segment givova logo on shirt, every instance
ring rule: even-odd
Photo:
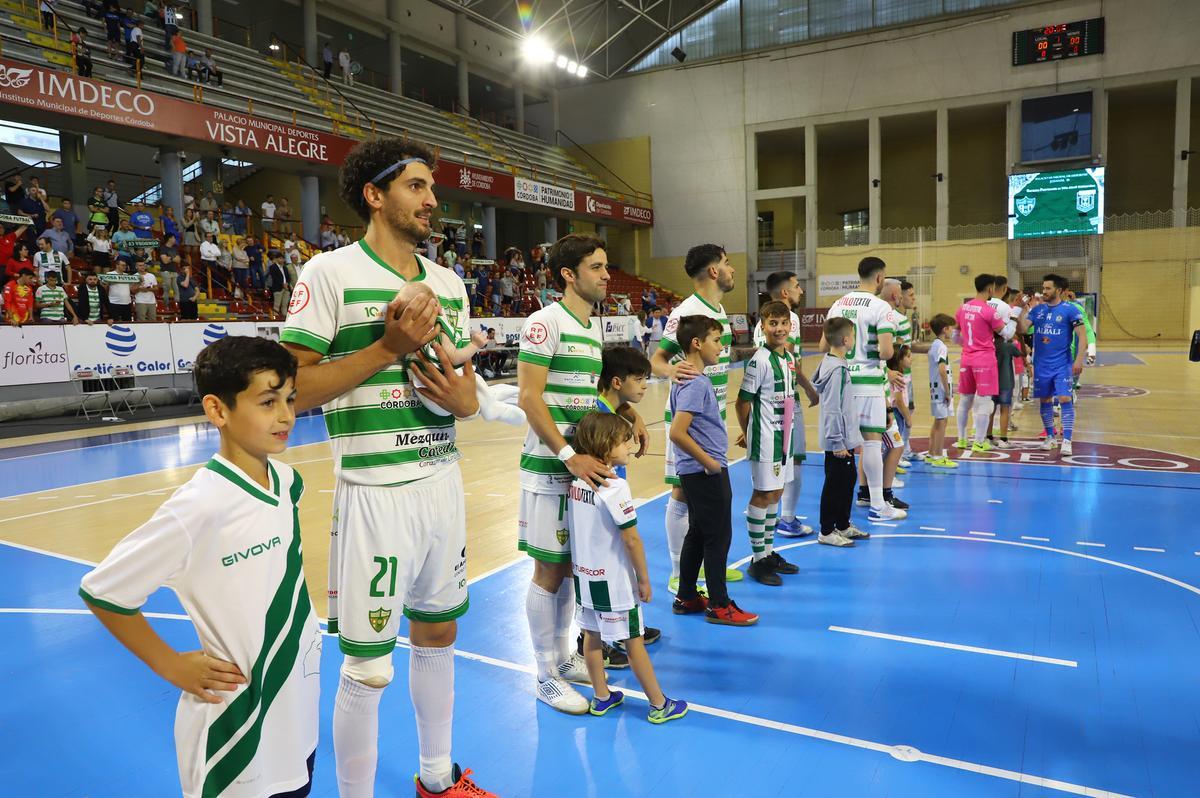
[[[224,568],[237,564],[239,562],[253,558],[265,553],[274,548],[282,545],[280,537],[277,536],[269,540],[256,544],[244,550],[236,551],[229,555],[224,556],[221,561]]]

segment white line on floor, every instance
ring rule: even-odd
[[[1003,504],[1003,500],[993,499],[988,499],[987,502],[991,504]]]
[[[747,725],[825,741],[886,754],[905,762],[922,762],[1011,781],[1094,798],[1131,798],[1122,794],[1062,781],[923,752],[905,745],[902,752],[898,746],[777,721],[695,703],[688,703],[690,711]],[[460,658],[532,676],[536,670],[531,666],[512,662],[456,648],[454,654]],[[44,613],[71,615],[91,614],[87,609],[70,610],[14,609],[0,608],[0,612],[31,614]],[[185,616],[162,613],[146,613],[146,617],[179,620],[190,620]],[[642,701],[648,700],[643,692],[626,688],[623,692]],[[405,648],[410,647],[409,640],[399,637],[396,643]],[[812,542],[804,542],[796,545],[808,545]]]
[[[1107,545],[1103,543],[1084,541],[1076,541],[1076,545],[1091,547],[1104,547]]]
[[[509,494],[499,493],[487,493],[486,497],[492,497],[502,498]]]
[[[57,500],[59,497],[56,495],[52,495],[50,496],[43,496],[37,497],[37,501]]]
[[[936,527],[928,526],[920,526],[919,528],[926,531],[945,532],[945,528]]]
[[[319,493],[326,494],[330,494],[334,493],[334,489],[321,489],[320,488]]]
[[[879,521],[870,521],[871,524],[877,526],[889,527],[894,528],[898,525],[894,523],[883,522]]]
[[[81,495],[77,495],[73,498],[79,499],[84,498],[94,498],[96,494],[79,494]]]
[[[1028,536],[1021,536],[1021,540],[1025,540],[1043,542],[1050,542],[1049,538],[1042,537]]]
[[[969,531],[969,534],[973,535],[991,537],[996,537],[996,533],[980,531]]]
[[[1078,667],[1078,663],[1075,661],[1002,650],[991,649],[933,640],[837,626],[828,626],[829,631],[861,636],[947,649],[995,656],[1069,667]]]
[[[1161,548],[1153,547],[1142,547],[1136,546],[1132,548],[1136,551],[1148,552],[1161,553],[1165,553],[1165,549]]]

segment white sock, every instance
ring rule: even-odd
[[[767,508],[748,504],[746,511],[747,526],[753,561],[757,562],[765,557],[764,542]]]
[[[336,696],[333,723],[333,737],[335,752],[336,773],[340,798],[373,798],[378,751],[378,708],[384,689],[364,685],[342,674]]]
[[[863,444],[863,451],[861,459],[864,475],[868,487],[871,508],[875,510],[882,510],[884,505],[883,494],[883,465],[882,440],[865,440]]]
[[[768,506],[766,515],[764,533],[764,550],[766,556],[770,556],[773,552],[773,544],[775,531],[778,519],[779,506],[778,502]]]
[[[476,395],[480,410],[480,416],[488,421],[497,421],[515,426],[526,426],[527,420],[524,411],[520,408],[503,400],[496,388],[489,387],[480,375],[476,373]]]
[[[978,443],[984,442],[987,438],[987,431],[991,415],[992,405],[992,401],[988,400],[977,404],[974,413],[974,441]]]
[[[570,578],[562,579],[559,589],[555,595],[556,602],[555,623],[555,650],[560,663],[570,659],[574,649],[570,633],[575,612],[574,580]]]
[[[779,505],[782,520],[789,523],[795,520],[795,512],[801,491],[801,466],[797,464],[793,466],[784,466],[793,468],[793,479],[785,484]]]
[[[678,579],[680,572],[680,558],[684,540],[689,527],[687,504],[671,498],[667,502],[665,523],[668,547],[672,565],[671,578]]]
[[[409,687],[416,722],[419,747],[419,778],[427,790],[435,792],[446,790],[453,784],[451,750],[454,697],[454,646],[436,648],[411,645]]]
[[[556,648],[555,629],[557,610],[557,596],[531,582],[527,595],[526,611],[537,669],[537,677],[540,682],[556,676],[559,660]]]
[[[970,417],[975,397],[972,393],[960,396],[957,411],[957,420],[958,440],[967,440],[967,434],[968,420]]]

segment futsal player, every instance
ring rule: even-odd
[[[962,347],[958,388],[960,396],[957,417],[959,438],[956,446],[962,450],[961,458],[969,458],[971,454],[989,451],[992,447],[987,443],[986,434],[994,403],[993,398],[999,391],[999,380],[994,337],[1004,328],[1004,321],[989,302],[993,297],[996,277],[982,273],[973,280],[977,296],[959,307],[955,319]],[[967,439],[967,428],[974,409],[974,437],[970,443]]]
[[[1063,456],[1071,456],[1073,429],[1076,416],[1072,393],[1073,379],[1083,373],[1086,348],[1083,312],[1078,305],[1062,300],[1068,284],[1065,278],[1055,274],[1048,274],[1043,277],[1042,294],[1023,309],[1018,319],[1018,329],[1022,334],[1031,329],[1033,333],[1034,395],[1040,402],[1041,418],[1047,435],[1040,448],[1051,451],[1056,443],[1053,404],[1056,400],[1060,405],[1063,433],[1061,452]]]
[[[441,362],[449,362],[436,338],[440,313],[460,346],[469,341],[469,301],[462,279],[416,252],[431,232],[430,218],[437,208],[433,176],[436,160],[432,149],[411,139],[383,138],[357,144],[340,168],[340,196],[368,225],[361,241],[313,257],[296,287],[281,340],[299,359],[297,410],[323,406],[337,479],[330,547],[329,630],[336,633],[344,656],[333,715],[334,750],[340,798],[368,798],[373,795],[378,755],[380,698],[394,676],[392,661],[401,614],[409,619],[409,688],[416,723],[419,770],[415,783],[417,798],[487,796],[451,758],[456,622],[468,609],[466,578],[466,516],[455,421],[478,413],[473,366],[441,371],[418,349],[430,341]],[[398,294],[408,281],[423,280],[434,292],[414,298],[401,312]],[[415,395],[412,370],[419,369],[423,395],[450,414],[441,416],[426,409]],[[415,353],[416,364],[407,367],[402,359]],[[381,403],[381,391],[393,397]]]
[[[850,388],[857,410],[859,427],[864,441],[862,447],[863,472],[867,483],[870,506],[868,518],[873,521],[899,520],[907,517],[907,511],[893,507],[885,502],[883,490],[883,437],[886,427],[886,403],[887,377],[883,363],[892,356],[895,332],[891,306],[878,296],[885,278],[886,264],[880,258],[869,256],[862,259],[857,267],[861,286],[834,302],[826,316],[847,318],[855,324],[855,344],[850,359]],[[868,533],[852,529],[850,537],[869,537]],[[828,343],[823,336],[820,345],[820,352],[829,352]]]

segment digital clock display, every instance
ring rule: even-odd
[[[1104,17],[1075,22],[1052,24],[1039,28],[1014,32],[1012,64],[1018,66],[1103,53],[1104,49]]]

